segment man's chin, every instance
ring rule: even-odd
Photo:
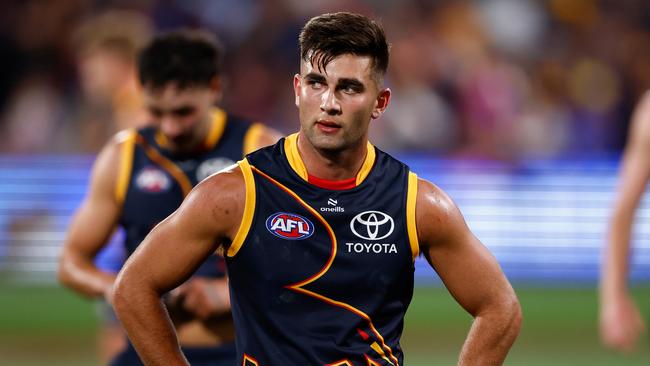
[[[344,145],[342,140],[338,137],[319,134],[314,136],[310,139],[310,143],[311,143],[313,147],[319,150],[330,151],[338,151],[342,149]]]

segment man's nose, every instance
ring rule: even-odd
[[[160,127],[163,134],[167,137],[172,139],[180,135],[182,131],[182,125],[176,121],[172,116],[167,115],[162,118]]]
[[[335,91],[329,89],[323,93],[321,97],[321,102],[320,109],[330,115],[337,115],[341,113],[341,106],[337,98]]]

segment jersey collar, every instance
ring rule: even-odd
[[[297,147],[297,141],[299,133],[295,133],[286,137],[284,143],[284,149],[287,160],[292,169],[305,181],[309,181],[309,175]],[[365,159],[359,171],[356,176],[356,186],[360,185],[367,177],[370,173],[374,164],[376,157],[375,147],[369,142],[367,144],[367,151]]]

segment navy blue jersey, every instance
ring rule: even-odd
[[[418,252],[415,218],[415,200],[417,192],[417,178],[407,166],[369,144],[366,159],[356,179],[356,186],[350,189],[334,190],[319,187],[308,182],[306,170],[297,150],[297,135],[292,135],[272,146],[248,155],[240,164],[246,183],[246,199],[242,224],[227,252],[226,261],[230,278],[232,311],[235,322],[238,358],[237,365],[355,365],[401,365],[403,358],[400,342],[404,315],[412,297],[413,287],[414,259]]]
[[[122,146],[123,154],[116,195],[123,204],[123,208],[120,223],[125,232],[125,244],[128,255],[132,254],[153,227],[176,210],[193,187],[204,178],[240,160],[254,138],[259,125],[232,116],[219,109],[212,111],[212,124],[204,142],[195,152],[187,155],[175,155],[164,148],[164,136],[152,127],[129,131],[128,139]],[[216,256],[212,257],[202,265],[197,274],[207,276],[223,276],[223,263]]]

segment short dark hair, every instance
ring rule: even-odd
[[[303,28],[300,34],[299,39],[301,58],[305,61],[317,66],[320,70],[324,70],[327,64],[335,58],[344,54],[351,54],[371,57],[373,71],[380,82],[387,71],[389,59],[389,48],[383,28],[379,23],[363,15],[346,12],[324,14],[310,19]]]
[[[216,36],[205,31],[184,29],[174,31],[155,37],[151,43],[143,49],[140,54],[138,64],[140,81],[143,86],[156,89],[161,88],[173,82],[180,88],[195,86],[208,86],[214,78],[220,75],[222,67],[222,47]]]

